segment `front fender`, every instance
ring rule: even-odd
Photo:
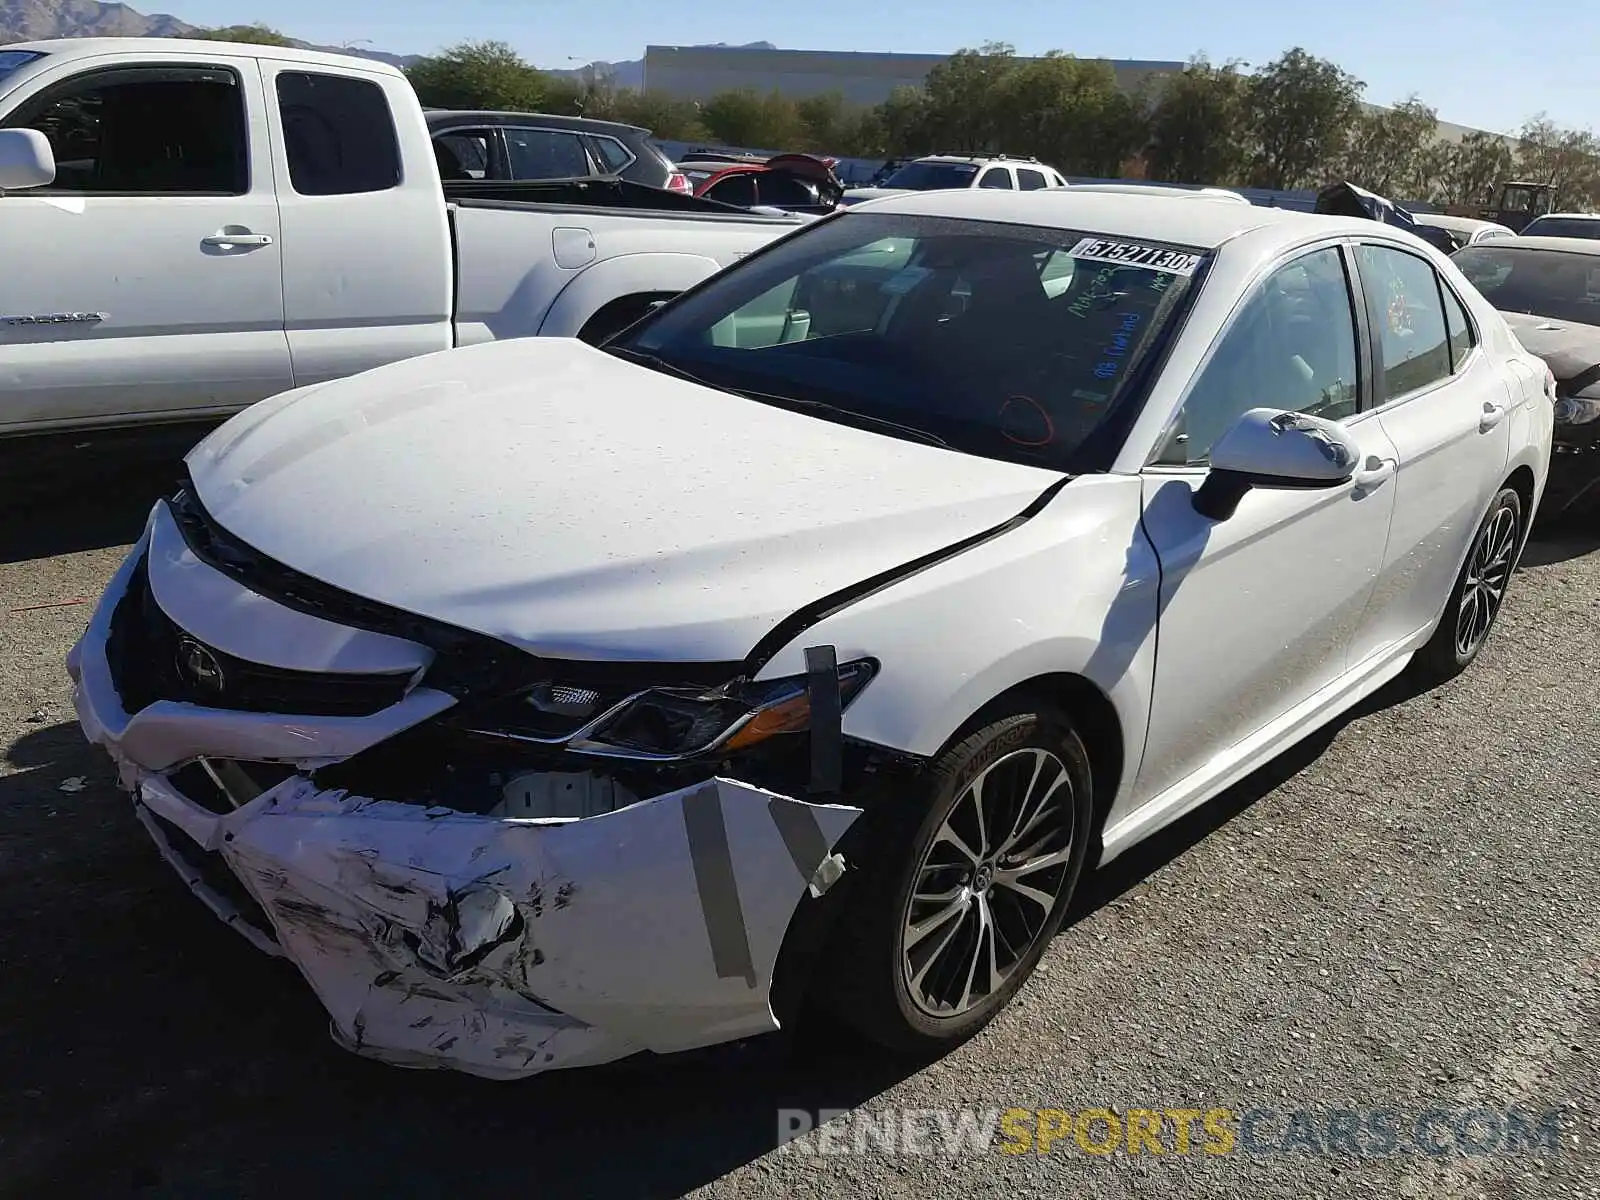
[[[627,296],[654,293],[677,293],[692,287],[722,268],[723,264],[708,256],[678,253],[637,253],[605,259],[583,270],[564,287],[552,304],[538,330],[540,336],[575,337],[590,318],[608,303]]]

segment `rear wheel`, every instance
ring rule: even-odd
[[[1502,488],[1477,530],[1440,622],[1429,642],[1418,652],[1411,665],[1413,675],[1421,682],[1438,684],[1462,672],[1478,656],[1498,616],[1523,543],[1523,508],[1520,494],[1512,488]]]
[[[879,1044],[911,1053],[937,1052],[974,1034],[997,1014],[1031,975],[1066,912],[1083,868],[1091,825],[1092,789],[1088,755],[1070,723],[1054,713],[1018,712],[986,726],[944,752],[927,774],[925,789],[872,816],[881,822],[872,839],[872,858],[849,912],[842,914],[844,940],[829,968],[828,1006],[843,1021]]]

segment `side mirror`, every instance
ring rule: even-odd
[[[45,135],[37,130],[22,128],[0,130],[0,191],[24,189],[46,186],[54,182],[56,175],[56,166],[51,146]]]
[[[1231,518],[1244,494],[1254,487],[1312,489],[1336,487],[1353,479],[1361,454],[1345,429],[1335,422],[1304,414],[1258,407],[1242,415],[1213,445],[1210,456],[1210,472],[1192,499],[1197,512],[1215,521]]]

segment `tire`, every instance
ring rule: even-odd
[[[1525,520],[1521,497],[1514,489],[1502,487],[1474,535],[1465,561],[1455,582],[1438,625],[1429,641],[1416,654],[1408,670],[1416,682],[1431,686],[1453,679],[1475,660],[1487,640],[1500,611],[1525,540]]]
[[[1032,973],[1067,911],[1084,866],[1093,823],[1092,773],[1083,742],[1067,720],[1040,708],[997,719],[943,752],[922,778],[921,787],[873,812],[862,876],[839,922],[841,934],[822,961],[822,1002],[835,1018],[886,1049],[917,1055],[937,1054],[968,1038],[993,1020]],[[970,851],[978,840],[972,785],[981,779],[990,830],[974,861],[955,844],[960,838]],[[1023,803],[1033,806],[1016,848],[1029,853],[1026,870],[1017,871],[1015,856],[995,852],[1017,829]],[[1049,900],[1048,907],[1013,890],[1017,883],[1029,886]],[[918,894],[944,893],[940,903],[913,898],[914,884]],[[1001,970],[991,973],[986,954],[991,949]],[[980,943],[986,953],[975,961],[971,951]],[[1032,779],[1033,792],[1017,790]],[[912,938],[912,921],[923,936]]]

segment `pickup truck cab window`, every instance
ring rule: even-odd
[[[1018,168],[1017,172],[1020,190],[1041,190],[1049,187],[1045,176],[1041,171],[1025,168]]]
[[[511,177],[517,180],[583,178],[593,173],[580,136],[574,132],[527,128],[506,128],[504,132]]]
[[[55,193],[241,195],[250,190],[245,102],[236,73],[227,69],[170,68],[154,66],[118,68],[79,75],[45,90],[18,108],[6,121],[7,126],[38,129],[49,139],[58,166],[55,183],[39,190]]]
[[[1000,167],[991,167],[985,171],[978,181],[978,188],[1000,189],[1011,190],[1013,186],[1010,174],[1006,168]]]
[[[305,72],[283,72],[278,75],[276,87],[292,188],[300,195],[313,196],[364,194],[392,189],[401,182],[400,153],[391,112],[382,88],[376,83],[351,77]]]

